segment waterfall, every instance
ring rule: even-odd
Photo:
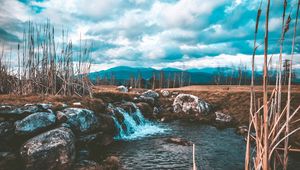
[[[164,129],[159,126],[158,124],[145,119],[139,108],[133,103],[131,103],[134,108],[135,108],[135,112],[131,113],[129,113],[122,108],[120,107],[115,107],[115,112],[117,112],[122,115],[123,118],[122,121],[116,117],[116,114],[111,117],[113,118],[116,128],[118,129],[118,133],[115,137],[116,140],[130,140],[140,138],[146,136],[152,135],[153,134],[160,133],[164,132]]]

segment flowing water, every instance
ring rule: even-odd
[[[135,169],[139,170],[152,169],[174,169],[178,170],[183,169],[187,170],[192,168],[192,146],[183,146],[166,142],[166,139],[173,136],[183,138],[193,142],[196,146],[196,164],[198,169],[210,170],[212,169],[227,170],[233,170],[244,169],[245,142],[241,136],[235,134],[233,129],[229,128],[223,130],[219,130],[212,126],[193,123],[189,123],[177,121],[170,123],[156,123],[146,120],[142,115],[138,109],[132,117],[127,112],[121,112],[124,116],[124,122],[128,128],[125,131],[115,118],[115,123],[119,130],[119,134],[115,138],[117,142],[110,146],[108,155],[113,155],[118,156],[124,169]],[[290,169],[296,169],[300,166],[292,156],[291,160],[293,164]],[[132,118],[138,114],[138,119]]]

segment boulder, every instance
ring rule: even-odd
[[[211,108],[209,104],[203,100],[198,98],[198,97],[193,95],[187,94],[179,94],[175,99],[173,103],[173,111],[176,113],[187,113],[204,114],[208,114],[211,110]]]
[[[56,121],[56,117],[53,113],[45,112],[37,112],[26,117],[20,121],[18,121],[14,124],[16,125],[15,129],[15,133],[19,135],[30,135],[35,134],[44,130],[54,125]]]
[[[113,119],[110,115],[102,114],[98,114],[97,116],[100,123],[100,125],[99,130],[108,134],[112,134],[112,135],[116,134],[118,130],[116,128],[114,124],[114,120]]]
[[[122,102],[114,105],[116,105],[116,106],[121,108],[125,110],[127,113],[131,114],[135,112],[136,112],[137,108],[136,108],[135,104],[134,104],[131,102]]]
[[[163,97],[169,97],[170,96],[170,92],[167,90],[161,90],[161,93]]]
[[[89,133],[96,130],[99,126],[99,124],[98,120],[93,111],[85,109],[77,108],[67,108],[65,109],[57,112],[57,117],[58,121],[63,122],[64,122],[70,125],[71,128],[75,133],[80,134],[84,134]]]
[[[176,137],[169,137],[171,138],[167,138],[165,141],[168,143],[171,143],[184,146],[191,146],[193,143],[185,139],[180,138]]]
[[[120,87],[119,85],[116,89],[120,92],[127,93],[128,92],[128,88],[122,85]]]
[[[142,102],[140,102],[136,104],[137,106],[143,114],[144,115],[148,117],[149,114],[149,116],[152,115],[153,111],[153,107],[151,107],[148,103]]]
[[[74,169],[75,170],[103,170],[101,166],[96,162],[91,160],[83,160],[75,164]]]
[[[134,100],[136,102],[141,102],[148,103],[149,104],[154,105],[155,101],[156,100],[152,97],[138,96],[140,97],[135,97]]]
[[[77,144],[80,146],[86,146],[95,147],[102,146],[106,146],[110,145],[113,141],[113,137],[112,135],[108,135],[101,132],[98,132],[96,133],[82,136],[77,139]]]
[[[149,90],[144,92],[140,95],[146,97],[151,97],[155,99],[159,98],[159,94],[156,92],[152,90]]]
[[[54,169],[63,170],[71,168],[75,159],[75,137],[70,129],[61,127],[41,134],[29,140],[22,145],[20,149],[20,153],[21,157],[24,162],[25,169],[44,169],[42,170]]]
[[[27,104],[21,107],[13,109],[6,109],[0,110],[0,117],[2,117],[12,119],[22,119],[27,116],[33,113],[40,112],[51,112],[50,108],[53,106],[50,104],[46,104],[40,103],[42,104]]]

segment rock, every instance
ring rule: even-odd
[[[12,106],[5,104],[1,104],[0,107],[0,111],[8,111],[13,109],[13,106]]]
[[[19,135],[30,135],[35,134],[38,132],[40,132],[55,124],[56,120],[56,116],[52,113],[44,112],[37,112],[26,117],[20,121],[18,121],[15,123],[16,127],[15,129],[15,133]]]
[[[127,112],[131,114],[135,112],[136,112],[137,109],[135,105],[131,102],[121,102],[123,103],[115,104],[116,106],[121,108],[125,110]]]
[[[117,170],[121,169],[119,158],[115,156],[109,156],[111,157],[107,157],[103,162],[102,165],[103,169],[112,170]]]
[[[122,85],[120,86],[118,86],[117,89],[119,92],[127,93],[128,92],[128,88]]]
[[[245,136],[248,134],[248,126],[244,125],[240,126],[236,128],[236,133],[240,135]]]
[[[20,164],[16,154],[9,152],[0,152],[0,169],[7,170],[16,170],[23,169]]]
[[[179,94],[175,99],[173,103],[173,111],[176,113],[182,113],[180,112],[187,113],[204,114],[208,114],[210,111],[210,105],[206,102],[204,100],[200,99],[196,96],[188,94]]]
[[[56,113],[56,116],[59,123],[63,123],[67,121],[68,119],[67,115],[63,112],[59,111]]]
[[[152,90],[150,90],[143,92],[141,95],[141,96],[154,98],[155,99],[159,98],[159,94],[156,92]]]
[[[141,102],[148,103],[149,104],[154,105],[155,101],[156,100],[152,97],[138,96],[140,97],[135,97],[134,100],[136,102]]]
[[[174,91],[173,90],[172,95],[178,95],[180,93],[175,91]]]
[[[26,168],[27,169],[44,169],[42,170],[54,169],[63,170],[71,168],[75,159],[75,137],[71,130],[66,128],[61,127],[41,134],[31,139],[24,143],[20,149],[20,154]]]
[[[137,106],[143,114],[144,115],[147,117],[151,116],[153,112],[153,107],[151,107],[148,103],[142,102],[140,102],[136,104]]]
[[[172,138],[167,138],[165,141],[169,143],[171,143],[184,146],[191,146],[193,143],[185,139],[180,138],[176,137],[170,137]]]
[[[76,106],[82,106],[81,102],[75,102],[71,105]]]
[[[51,109],[53,106],[51,103],[40,103],[35,105],[40,106],[38,107],[43,108],[45,110]],[[29,105],[31,105],[30,103]]]
[[[103,170],[101,166],[96,162],[91,160],[83,160],[75,164],[74,169],[75,170]]]
[[[216,113],[215,111],[215,120],[214,125],[218,128],[222,128],[220,129],[226,128],[230,126],[233,126],[234,122],[233,124],[233,118],[229,115],[217,111]]]
[[[77,140],[78,147],[79,146],[85,146],[91,148],[97,148],[110,145],[113,141],[113,136],[111,135],[103,134],[102,132],[98,132],[96,133],[79,137]]]
[[[156,115],[160,113],[160,110],[156,107],[154,107],[153,110],[153,114]]]
[[[161,93],[163,97],[168,97],[170,94],[171,93],[167,90],[161,90]]]
[[[33,113],[40,112],[51,112],[50,108],[53,106],[50,104],[27,104],[23,106],[12,110],[7,109],[3,110],[0,110],[0,117],[15,119],[22,119],[27,116]]]
[[[219,112],[215,112],[216,118],[214,119],[218,122],[229,123],[232,121],[232,117],[229,115]]]
[[[108,115],[103,114],[99,114],[97,115],[99,122],[100,120],[100,125],[99,130],[108,134],[112,134],[112,135],[116,134],[118,130],[117,129],[114,124],[114,121],[112,117]]]
[[[99,123],[97,117],[95,116],[93,111],[85,109],[77,108],[67,108],[63,110],[58,112],[57,113],[57,117],[58,121],[62,122],[64,121],[71,126],[71,128],[75,133],[84,134],[94,131],[99,127]]]

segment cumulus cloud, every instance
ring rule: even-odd
[[[227,63],[239,64],[240,60],[248,63],[253,49],[253,35],[257,9],[261,0],[214,0],[210,1],[196,0],[91,0],[69,0],[65,1],[57,0],[34,0],[30,1],[2,0],[0,4],[0,40],[8,42],[9,46],[15,45],[20,40],[27,21],[31,20],[39,24],[44,24],[48,18],[59,33],[62,28],[67,30],[74,47],[78,46],[79,40],[84,39],[90,41],[94,44],[92,49],[93,69],[104,69],[115,66],[121,65],[155,67],[199,67],[214,67]],[[270,43],[269,53],[278,54],[278,41],[280,37],[282,4],[282,0],[274,0],[271,5],[270,22]],[[290,53],[292,30],[286,34],[286,42],[284,48],[284,53]],[[258,36],[258,44],[263,43],[263,25],[261,23]],[[300,44],[296,43],[295,53],[299,53]],[[263,54],[262,48],[258,48],[258,56]],[[298,2],[294,0],[289,3],[288,11],[290,11],[290,5]],[[260,23],[264,22],[264,15],[263,11]],[[61,34],[57,34],[56,40],[60,38]],[[291,9],[293,15],[296,9]],[[264,2],[262,8],[266,8]]]

